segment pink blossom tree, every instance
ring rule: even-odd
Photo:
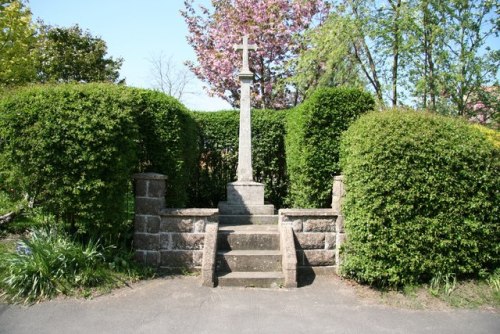
[[[207,90],[211,94],[221,97],[234,106],[239,105],[239,84],[237,76],[242,64],[241,54],[233,49],[233,45],[241,43],[243,35],[249,35],[249,42],[257,44],[258,50],[249,54],[250,67],[256,76],[252,90],[252,103],[254,107],[280,109],[295,105],[301,101],[302,93],[286,81],[293,73],[293,66],[288,66],[290,60],[294,59],[304,46],[300,37],[306,29],[315,24],[322,22],[328,11],[328,3],[324,0],[212,0],[213,12],[203,6],[199,6],[199,12],[193,7],[193,0],[185,0],[185,10],[181,11],[189,30],[188,41],[195,51],[198,63],[187,62],[188,67],[194,72],[197,77],[208,84]]]

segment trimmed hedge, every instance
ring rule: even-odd
[[[189,144],[189,136],[193,136],[194,126],[189,124],[189,117],[184,107],[174,99],[157,92],[107,84],[70,84],[53,86],[35,86],[10,93],[0,100],[0,177],[5,186],[27,194],[46,211],[55,215],[59,221],[70,224],[73,232],[117,238],[131,226],[126,213],[127,204],[126,199],[131,190],[130,180],[133,172],[153,170],[167,175],[172,204],[179,205],[187,199],[186,188],[189,178],[190,161],[194,161],[196,154]],[[193,152],[193,158],[189,158],[189,152]]]
[[[217,207],[219,201],[225,200],[227,183],[235,181],[238,158],[238,141],[239,113],[235,111],[222,111],[218,112],[192,112],[198,126],[199,165],[190,187],[190,206],[197,207]],[[288,185],[286,169],[284,141],[285,125],[285,115],[283,111],[263,110],[252,110],[252,152],[254,181],[265,183],[265,199],[279,208],[283,205],[283,200],[286,196]]]
[[[313,93],[305,102],[296,108],[289,111],[287,115],[286,158],[290,182],[289,196],[287,202],[289,207],[316,208],[314,207],[326,208],[331,207],[331,187],[333,180],[333,176],[339,173],[339,144],[341,133],[346,130],[352,122],[362,114],[374,108],[375,103],[373,98],[370,94],[355,88],[322,88]]]
[[[343,273],[365,283],[382,286],[399,286],[427,281],[441,275],[479,275],[482,271],[498,268],[500,240],[499,222],[500,212],[499,190],[500,180],[500,151],[484,133],[463,121],[421,112],[389,111],[365,115],[355,122],[343,136],[341,144],[341,163],[347,192],[343,208],[346,221],[345,227],[348,238],[344,250]]]

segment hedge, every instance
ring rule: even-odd
[[[197,207],[217,207],[219,201],[226,200],[226,183],[235,181],[238,158],[238,141],[239,113],[235,111],[221,111],[217,112],[192,112],[198,126],[198,139],[199,151],[198,168],[190,186],[190,206]],[[279,208],[283,205],[283,199],[287,196],[288,182],[286,171],[285,149],[284,144],[285,122],[284,111],[262,110],[252,110],[252,152],[254,181],[265,183],[265,199]]]
[[[352,122],[362,114],[374,108],[374,100],[370,94],[354,88],[324,88],[316,91],[302,104],[296,108],[289,111],[287,115],[286,156],[287,167],[290,180],[289,196],[286,204],[291,207],[314,208],[327,208],[331,206],[331,188],[334,176],[340,172],[339,161],[339,144],[341,133],[346,130]]]
[[[499,149],[486,134],[462,121],[421,112],[389,111],[365,115],[355,122],[344,135],[341,144],[341,161],[347,193],[343,208],[346,221],[347,242],[345,246],[343,270],[344,274],[366,283],[383,286],[398,286],[423,282],[442,275],[473,276],[498,267],[500,240],[499,224],[500,210],[499,192],[500,178]]]
[[[178,205],[187,199],[185,191],[189,177],[190,163],[196,155],[189,157],[189,135],[193,136],[194,127],[189,123],[189,117],[184,107],[174,99],[157,92],[106,84],[70,84],[51,86],[36,86],[9,93],[0,100],[0,177],[4,187],[28,194],[35,204],[57,217],[60,222],[69,223],[73,232],[109,237],[115,240],[131,226],[126,213],[131,176],[134,172],[153,170],[167,175],[169,179],[169,192],[174,195],[171,204]]]

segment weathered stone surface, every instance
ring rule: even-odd
[[[167,217],[218,217],[218,209],[196,208],[166,208],[161,210],[160,215]]]
[[[312,266],[331,266],[335,264],[335,251],[331,250],[303,250],[303,265]]]
[[[135,202],[135,213],[138,214],[150,215],[154,215],[158,214],[160,210],[164,207],[165,203],[165,199],[163,198],[156,198],[140,197],[136,197]]]
[[[140,250],[136,250],[135,249],[134,256],[135,261],[136,261],[143,264],[145,263],[145,255],[146,251]]]
[[[194,222],[193,232],[196,233],[202,233],[205,231],[206,219],[202,218],[203,219],[196,219]]]
[[[329,218],[325,218],[321,219],[313,218],[308,217],[303,223],[303,231],[306,232],[335,232],[335,217]]]
[[[196,266],[202,266],[203,260],[203,251],[198,250],[194,250],[193,253],[193,265]]]
[[[302,232],[303,228],[303,223],[301,219],[290,219],[286,217],[284,218],[286,219],[281,220],[280,224],[284,226],[291,226],[293,231],[297,233],[300,232]]]
[[[137,233],[146,233],[147,231],[147,215],[140,215],[136,214],[134,218],[134,231]]]
[[[233,205],[223,201],[224,202],[219,202],[218,206],[220,215],[274,215],[275,211],[274,206],[269,204],[258,205],[254,205],[244,204],[246,205],[239,204]]]
[[[343,180],[343,175],[338,175],[340,176],[335,176],[334,179],[332,190],[332,210],[336,212],[336,213],[340,213],[341,211],[341,207],[344,196],[345,196],[345,192]]]
[[[334,250],[336,247],[336,233],[326,233],[325,236],[325,249],[332,250]]]
[[[136,180],[135,183],[135,196],[142,197],[148,197],[148,191],[147,193],[148,183],[150,181],[146,180]]]
[[[161,217],[160,230],[162,232],[193,232],[194,228],[194,222],[192,218],[188,217]]]
[[[215,283],[215,264],[217,244],[218,223],[208,224],[206,227],[206,231],[203,251],[202,256],[202,285],[209,287],[214,287]]]
[[[145,262],[144,262],[146,265],[153,266],[155,267],[159,265],[159,252],[157,251],[149,251],[145,252]]]
[[[336,223],[336,231],[342,233],[346,232],[345,231],[344,226],[344,219],[343,215],[339,215],[337,218]]]
[[[160,224],[160,220],[159,216],[139,215],[135,215],[134,222],[134,226],[135,232],[144,233],[158,233],[159,231]]]
[[[161,250],[160,253],[160,265],[166,267],[193,267],[193,251],[185,250]]]
[[[171,249],[186,250],[202,250],[205,236],[203,233],[170,233],[171,241]]]
[[[160,239],[159,234],[138,233],[134,233],[134,248],[138,250],[158,250],[160,246]]]
[[[164,180],[149,180],[148,183],[147,192],[147,196],[150,197],[156,197],[161,198],[165,196],[166,185]]]
[[[163,250],[172,250],[172,233],[160,233],[160,249]]]
[[[235,205],[239,204],[244,205],[264,205],[264,184],[259,183],[251,181],[238,181],[231,183],[227,184],[227,203],[231,205]]]
[[[295,242],[297,249],[324,249],[325,247],[325,233],[296,233],[295,236]]]

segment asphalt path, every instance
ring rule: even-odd
[[[312,284],[296,289],[209,288],[200,287],[200,277],[186,276],[163,278],[142,282],[90,300],[70,298],[61,298],[27,307],[23,306],[0,304],[0,333],[18,334],[27,333],[31,334],[126,333],[260,333],[454,333],[500,333],[500,314],[490,311],[460,310],[416,310],[396,308],[368,301],[356,294],[352,287],[334,277],[317,277]]]

